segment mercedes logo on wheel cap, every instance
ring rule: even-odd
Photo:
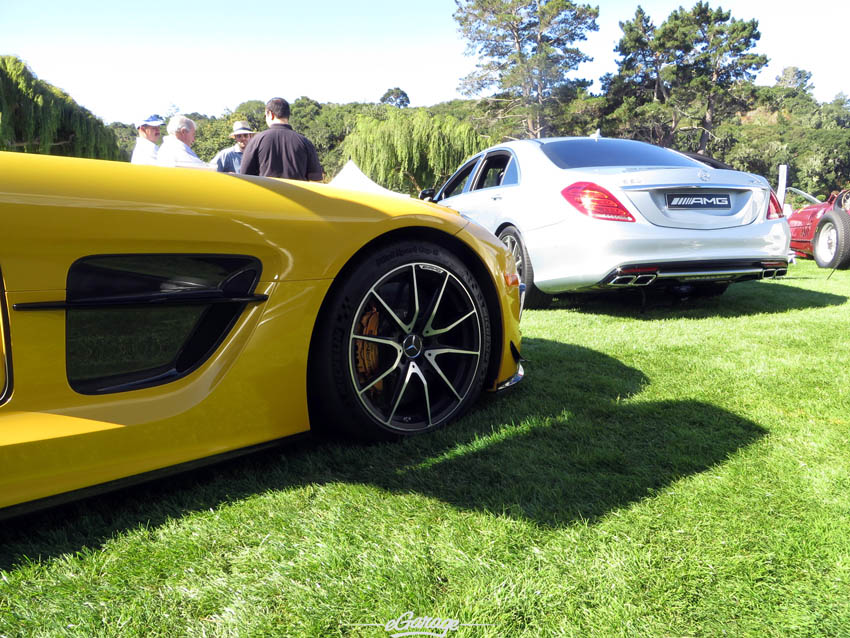
[[[411,359],[415,358],[421,354],[423,347],[422,339],[418,335],[410,334],[404,340],[402,344],[402,350],[407,357]]]

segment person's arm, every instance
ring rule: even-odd
[[[226,172],[223,163],[225,149],[217,153],[214,158],[207,164],[212,168],[219,172]]]
[[[307,181],[322,181],[324,176],[323,168],[320,163],[318,157],[317,152],[313,144],[307,139],[309,150],[310,150],[309,155],[307,173]]]
[[[248,143],[244,150],[240,170],[240,174],[245,175],[254,175],[259,176],[259,159],[257,153],[257,136],[254,136]]]
[[[213,168],[199,158],[189,147],[180,149],[179,155],[176,159],[176,166],[188,168],[199,169],[213,170]]]

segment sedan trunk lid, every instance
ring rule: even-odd
[[[768,208],[770,189],[766,182],[753,176],[733,171],[704,168],[648,168],[623,173],[621,168],[618,176],[611,175],[612,184],[623,196],[623,203],[632,205],[648,222],[661,227],[709,230],[744,226],[758,220]]]

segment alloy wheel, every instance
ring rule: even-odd
[[[447,420],[463,403],[468,394],[474,389],[484,347],[481,310],[463,281],[447,269],[432,263],[417,262],[399,266],[383,276],[371,286],[360,301],[349,331],[348,348],[349,371],[357,399],[372,417],[391,430],[411,432],[430,428]]]
[[[524,281],[523,277],[524,263],[522,252],[522,248],[519,242],[513,234],[504,233],[500,238],[510,252],[515,262],[516,270],[521,280]]]

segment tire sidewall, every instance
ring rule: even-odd
[[[503,244],[505,236],[511,236],[517,243],[523,270],[521,278],[522,282],[528,286],[533,284],[533,271],[525,244],[521,235],[516,227],[512,226],[507,226],[499,233],[498,238]]]
[[[497,237],[504,243],[504,237],[508,235],[512,236],[517,242],[522,261],[523,272],[521,278],[522,282],[526,285],[526,289],[524,299],[524,307],[533,309],[535,308],[540,309],[548,307],[552,300],[552,296],[540,290],[534,283],[534,271],[529,254],[522,236],[520,232],[515,226],[509,225],[502,229]]]
[[[847,269],[850,265],[850,214],[840,209],[834,209],[824,214],[819,222],[813,239],[812,254],[819,267],[826,268]],[[821,235],[830,224],[835,228],[836,236],[836,242],[835,253],[828,261],[823,259],[817,248],[820,243]]]
[[[371,440],[418,434],[436,429],[459,417],[477,397],[483,386],[488,367],[491,341],[491,328],[487,304],[479,283],[467,267],[448,249],[430,242],[402,241],[369,254],[352,268],[334,292],[323,323],[316,355],[322,357],[315,367],[318,373],[310,379],[311,383],[325,384],[330,396],[324,401],[323,418],[334,421],[325,425],[335,430]],[[447,270],[464,285],[479,313],[481,337],[481,354],[469,391],[458,406],[441,420],[428,427],[413,431],[391,428],[374,417],[360,401],[351,378],[350,367],[350,332],[360,305],[372,286],[389,273],[399,268],[414,263],[427,263]]]

